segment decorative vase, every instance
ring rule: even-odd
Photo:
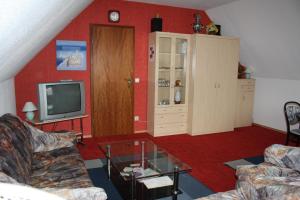
[[[176,104],[180,104],[181,102],[181,95],[180,90],[177,90],[175,93],[175,99],[174,97],[175,103]]]
[[[193,29],[195,33],[200,33],[200,32],[203,27],[204,26],[202,26],[200,21],[201,17],[199,13],[195,14],[194,13],[195,21],[193,24]]]

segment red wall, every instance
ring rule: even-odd
[[[134,88],[135,92],[134,102],[134,114],[140,116],[140,121],[134,123],[135,131],[142,131],[147,129],[147,82],[148,34],[150,31],[150,21],[158,12],[163,20],[163,32],[192,33],[192,24],[194,21],[193,14],[197,12],[196,10],[154,5],[116,0],[96,0],[78,16],[40,52],[31,60],[15,78],[16,97],[17,111],[19,116],[24,117],[24,115],[21,111],[26,101],[33,101],[37,106],[37,83],[44,82],[53,82],[65,79],[80,80],[84,80],[86,87],[86,110],[89,116],[91,112],[90,101],[90,36],[89,28],[90,24],[109,24],[107,17],[108,10],[113,9],[119,10],[121,14],[121,19],[119,23],[110,25],[123,26],[131,26],[135,27],[135,77],[140,77],[140,83],[136,84]],[[56,40],[82,40],[87,42],[87,71],[56,71],[56,57],[55,44]],[[84,128],[85,134],[91,134],[91,117],[84,120]],[[200,11],[202,18],[201,23],[206,24],[210,21],[205,12]],[[68,128],[65,124],[61,124],[59,128]]]

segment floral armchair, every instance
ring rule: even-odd
[[[236,189],[226,192],[217,193],[200,199],[205,200],[221,199],[230,200],[248,200],[271,199],[300,199],[300,148],[296,147],[292,147],[276,144],[266,148],[264,155],[265,162],[258,165],[254,165],[238,166],[236,173],[238,179],[236,185]]]

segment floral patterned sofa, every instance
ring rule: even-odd
[[[238,179],[236,185],[236,189],[231,191],[218,193],[199,199],[204,200],[224,199],[227,200],[244,200],[273,199],[277,200],[289,199],[293,200],[300,199],[300,147],[292,147],[275,144],[265,149],[264,156],[265,162],[258,165],[254,165],[238,166],[236,173]]]
[[[30,187],[38,188],[57,195],[69,200],[85,199],[102,200],[107,199],[107,195],[102,188],[94,187],[89,177],[83,161],[76,147],[75,142],[76,136],[71,133],[53,133],[49,134],[35,128],[11,114],[5,114],[0,119],[0,182],[23,185]]]

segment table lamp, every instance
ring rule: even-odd
[[[24,106],[22,111],[25,112],[26,112],[26,118],[31,121],[34,119],[34,112],[32,112],[37,110],[37,109],[35,105],[31,102],[26,102]]]

